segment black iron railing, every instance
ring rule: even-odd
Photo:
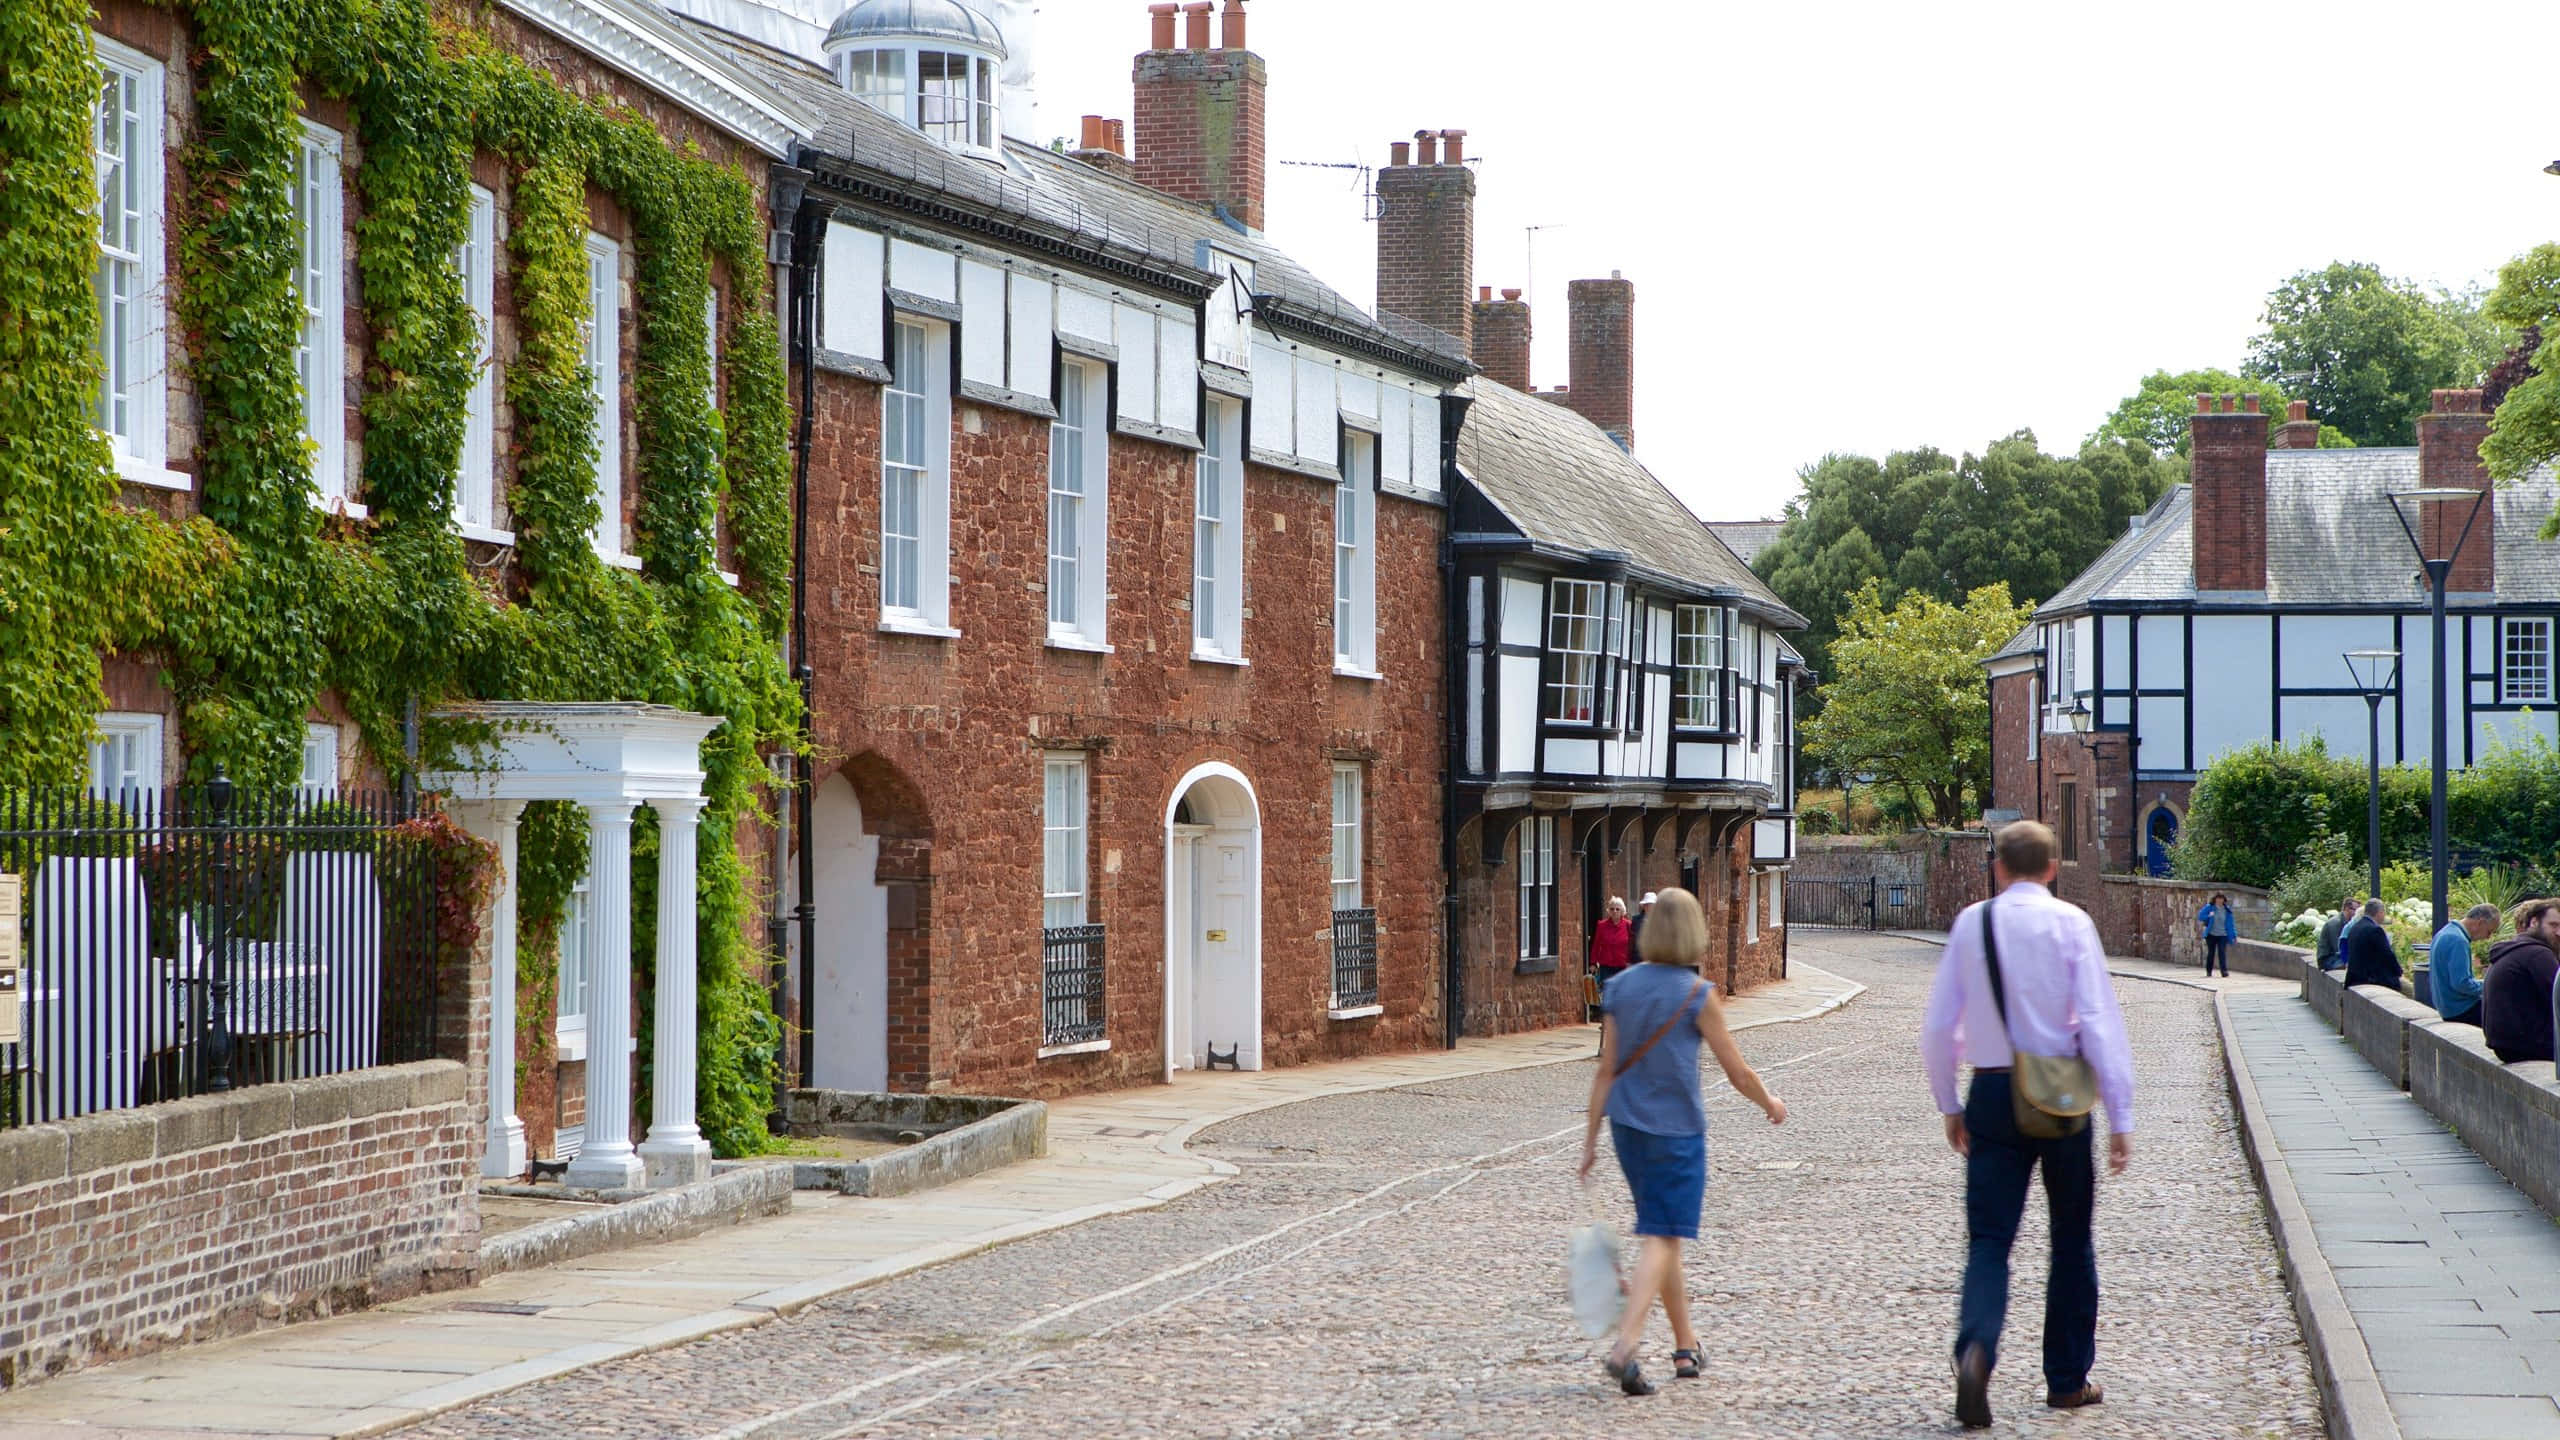
[[[434,1057],[437,1013],[437,869],[426,845],[401,828],[413,809],[400,794],[251,794],[218,777],[204,787],[100,795],[68,791],[0,794],[0,870],[19,881],[18,968],[0,971],[0,1128],[252,1085]]]
[[[1873,878],[1842,880],[1804,879],[1790,877],[1783,887],[1784,924],[1869,929],[1879,929],[1882,917],[1879,905],[1879,882]]]
[[[1044,1046],[1074,1045],[1103,1040],[1106,1035],[1106,1010],[1104,996],[1105,928],[1097,924],[1044,929],[1043,987]]]
[[[1374,908],[1333,910],[1333,992],[1335,1009],[1378,1004],[1377,914]]]

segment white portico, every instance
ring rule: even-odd
[[[422,776],[424,787],[447,795],[464,824],[499,847],[502,873],[491,902],[488,1079],[490,1124],[483,1173],[494,1178],[522,1174],[528,1165],[524,1133],[515,1102],[516,851],[519,817],[529,801],[565,801],[581,805],[588,816],[591,974],[589,1023],[595,1038],[586,1068],[586,1138],[566,1177],[571,1185],[600,1188],[664,1187],[708,1178],[711,1153],[696,1124],[696,827],[704,802],[699,746],[722,720],[662,706],[618,703],[553,704],[490,702],[449,709],[438,718],[486,732],[471,737],[455,769]],[[656,809],[660,830],[652,1120],[649,1136],[635,1148],[631,1139],[630,874],[632,821],[641,804]]]

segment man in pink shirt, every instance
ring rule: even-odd
[[[1958,1420],[1970,1429],[1992,1424],[1987,1392],[2008,1302],[2009,1260],[2033,1171],[2042,1166],[2053,1235],[2042,1351],[2048,1406],[2065,1409],[2100,1403],[2103,1390],[2087,1379],[2094,1360],[2098,1291],[2092,1227],[2095,1182],[2091,1128],[2058,1140],[2022,1136],[2012,1115],[2012,1041],[2028,1054],[2087,1058],[2109,1121],[2109,1170],[2121,1174],[2131,1157],[2133,1071],[2128,1041],[2097,930],[2085,912],[2051,895],[2057,845],[2048,827],[2025,820],[2002,828],[1994,839],[1994,900],[1965,909],[1951,932],[1928,1004],[1921,1041],[1925,1070],[1951,1146],[1966,1160],[1968,1250],[1955,1351]],[[1986,911],[1995,927],[2001,984],[1996,997],[1984,942]],[[1974,1068],[1969,1096],[1958,1101],[1958,1063]]]

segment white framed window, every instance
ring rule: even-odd
[[[592,942],[593,932],[589,878],[582,874],[572,887],[564,906],[559,930],[555,1003],[557,1060],[581,1061],[587,1058],[589,977],[592,972]]]
[[[346,456],[345,289],[342,231],[342,140],[336,131],[306,120],[297,154],[294,207],[300,242],[294,282],[301,309],[301,325],[296,354],[305,436],[312,447],[311,472],[316,500],[326,508],[359,511],[352,505]]]
[[[1204,446],[1195,461],[1195,522],[1193,616],[1195,655],[1226,660],[1242,659],[1242,450],[1243,406],[1235,400],[1213,396],[1208,400],[1203,423]]]
[[[1725,666],[1724,608],[1706,605],[1680,605],[1676,611],[1674,652],[1675,672],[1674,724],[1683,728],[1720,729],[1723,722],[1722,670]]]
[[[1334,647],[1336,672],[1371,676],[1376,673],[1374,512],[1376,500],[1376,436],[1347,428],[1342,435],[1340,480],[1336,490],[1335,523]]]
[[[892,379],[883,391],[884,410],[880,572],[883,628],[947,635],[949,574],[949,470],[951,418],[950,331],[948,325],[899,317],[891,341]]]
[[[1048,627],[1051,640],[1094,647],[1107,642],[1108,468],[1108,371],[1101,363],[1069,359],[1060,364],[1056,419],[1052,425],[1049,476]]]
[[[1766,889],[1763,872],[1753,871],[1749,876],[1746,900],[1746,941],[1756,941],[1760,935],[1762,919],[1762,907],[1765,901]]]
[[[1786,872],[1782,870],[1768,871],[1768,925],[1772,930],[1784,928],[1784,891]]]
[[[500,539],[496,529],[494,298],[496,205],[493,193],[475,184],[470,187],[466,235],[454,258],[474,325],[471,384],[466,396],[466,425],[455,496],[455,524],[471,538]]]
[[[158,60],[102,37],[92,37],[100,72],[92,129],[94,176],[100,250],[95,281],[102,372],[95,419],[110,445],[118,472],[126,480],[166,488],[188,488],[187,476],[165,469],[166,438],[165,146],[164,68]]]
[[[2501,620],[2501,647],[2500,691],[2502,703],[2549,702],[2553,697],[2552,652],[2552,621],[2548,618],[2509,618]]]
[[[1332,775],[1331,881],[1332,909],[1339,911],[1363,908],[1363,769],[1356,763],[1336,763]]]
[[[1518,957],[1524,961],[1557,955],[1556,867],[1556,816],[1532,815],[1520,824],[1519,841]]]
[[[340,732],[335,725],[313,723],[306,725],[297,790],[306,798],[332,797],[340,792]]]
[[[164,721],[160,715],[141,712],[110,712],[97,715],[89,752],[89,792],[94,798],[111,798],[123,793],[156,791],[162,785],[164,756]]]
[[[866,49],[847,53],[840,64],[843,81],[859,100],[947,145],[994,151],[999,144],[999,71],[994,59],[965,52],[903,47]]]
[[[1080,753],[1051,753],[1044,762],[1043,865],[1043,925],[1048,929],[1088,924],[1087,866],[1088,758]]]
[[[1608,586],[1602,582],[1559,578],[1551,582],[1547,646],[1553,671],[1548,682],[1547,719],[1564,723],[1600,724],[1601,665],[1609,606]]]
[[[706,341],[706,404],[717,422],[719,416],[719,380],[721,357],[721,313],[720,296],[716,287],[706,286],[704,313]]]
[[[587,320],[582,332],[582,363],[595,403],[592,437],[595,444],[594,487],[600,515],[591,539],[598,553],[611,564],[637,569],[627,552],[623,512],[621,370],[622,317],[620,247],[615,241],[591,231],[584,242],[587,267]]]

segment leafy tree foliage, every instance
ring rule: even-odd
[[[2505,481],[2517,478],[2536,465],[2560,458],[2560,244],[2545,243],[2505,264],[2483,310],[2492,321],[2522,332],[2517,349],[2492,375],[2492,385],[2503,387],[2503,395],[2490,397],[2496,409],[2492,432],[2482,452],[2492,474]],[[2546,523],[2545,538],[2560,538],[2560,513]]]
[[[2414,419],[2428,410],[2433,388],[2475,383],[2505,347],[2476,294],[2427,291],[2362,262],[2334,262],[2323,269],[2298,272],[2270,293],[2261,322],[2267,327],[2251,340],[2243,370],[2261,388],[2279,381],[2295,387],[2294,397],[2310,400],[2313,412],[2360,446],[2414,444]]]
[[[1871,578],[1855,592],[1830,652],[1834,674],[1823,684],[1824,704],[1804,726],[1806,750],[1819,762],[1844,771],[1873,773],[1884,785],[1925,796],[1931,810],[1944,821],[1969,813],[1966,800],[1986,794],[1990,763],[1988,686],[1982,664],[2029,620],[2032,606],[2013,604],[2006,584],[1995,583],[1972,590],[1960,605],[1943,602],[1926,593],[1911,593],[1887,610],[1879,583]]]
[[[2118,441],[2137,442],[2158,453],[2186,456],[2190,448],[2195,395],[2258,393],[2263,408],[2280,423],[2291,398],[2272,381],[2246,378],[2219,368],[2206,368],[2179,372],[2156,370],[2142,379],[2135,393],[2124,398],[2090,438],[2091,444]],[[2354,442],[2335,426],[2323,422],[2320,438],[2321,448],[2351,448]],[[2275,424],[2270,425],[2270,443],[2276,435]]]

